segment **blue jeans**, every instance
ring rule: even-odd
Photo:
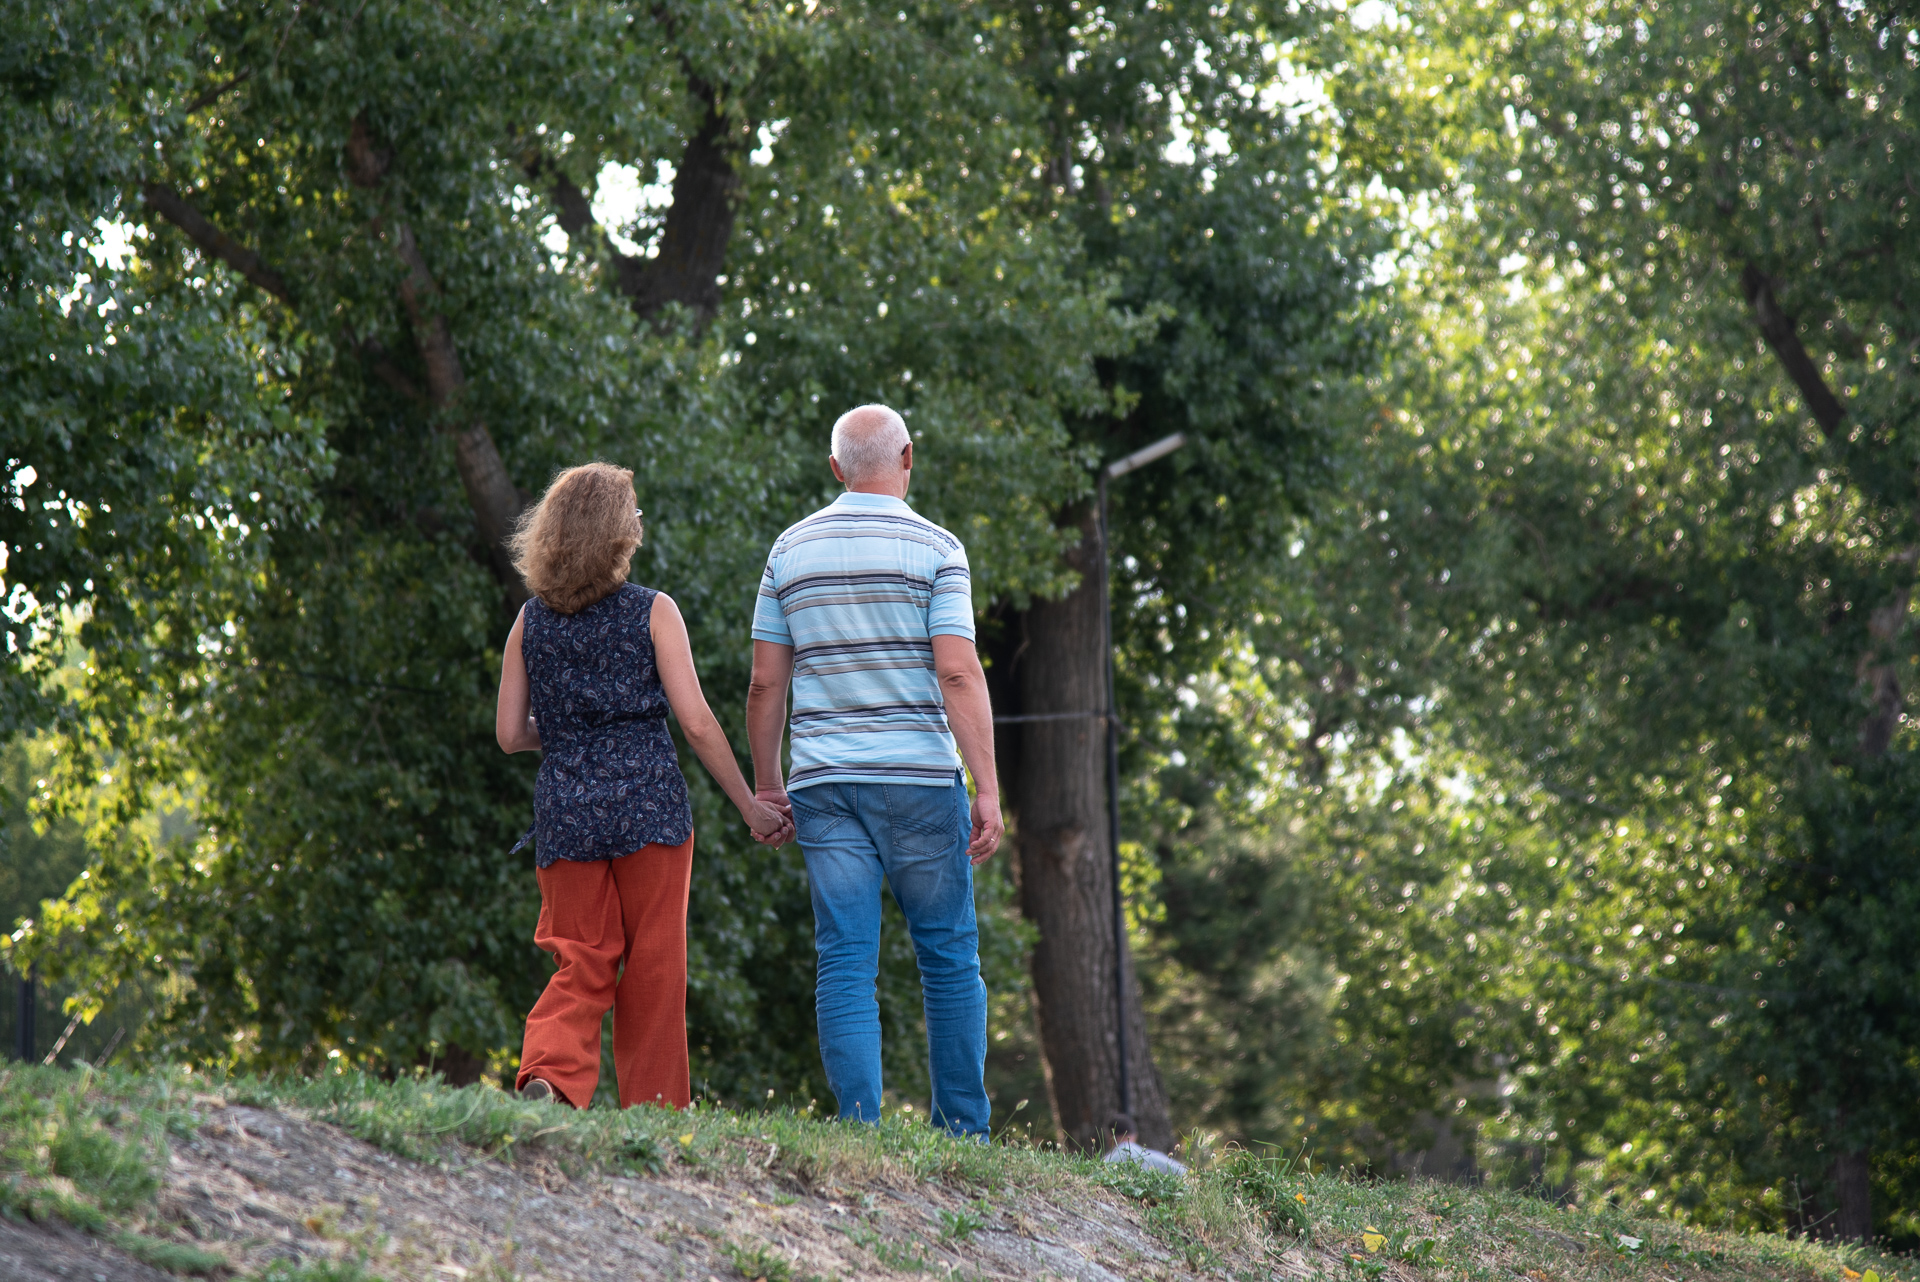
[[[968,794],[957,773],[953,786],[821,783],[789,795],[808,870],[816,925],[818,1030],[823,1064],[842,1118],[878,1122],[882,1089],[880,1019],[876,994],[883,877],[904,913],[916,954],[923,990],[932,1084],[931,1121],[957,1135],[987,1135],[990,1110],[983,1079],[986,1047],[986,989],[980,975],[971,865],[966,850],[970,833]]]

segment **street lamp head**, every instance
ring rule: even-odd
[[[1112,480],[1155,461],[1181,448],[1188,442],[1184,433],[1175,433],[1151,444],[1108,465],[1102,471],[1106,479]]]

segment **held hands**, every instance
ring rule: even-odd
[[[971,804],[971,834],[967,852],[971,863],[976,867],[992,857],[1003,839],[1004,827],[997,795],[975,794]]]
[[[794,839],[795,830],[790,807],[783,790],[766,790],[749,799],[740,810],[756,841],[769,846],[782,845]]]

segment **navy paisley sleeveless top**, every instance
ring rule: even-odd
[[[536,866],[546,868],[558,860],[595,861],[628,855],[651,843],[679,846],[693,834],[687,788],[667,725],[668,702],[657,672],[649,619],[656,591],[629,583],[572,615],[561,615],[536,598],[526,605],[521,643],[543,754],[535,789]]]

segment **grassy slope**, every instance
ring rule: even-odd
[[[209,1112],[227,1103],[252,1105],[329,1123],[389,1153],[441,1168],[484,1162],[554,1162],[580,1173],[642,1176],[669,1170],[709,1179],[716,1196],[750,1197],[742,1180],[775,1177],[808,1196],[848,1196],[866,1187],[936,1186],[971,1197],[982,1210],[1015,1198],[1070,1208],[1088,1198],[1117,1197],[1132,1204],[1146,1229],[1192,1272],[1235,1278],[1279,1276],[1398,1280],[1592,1282],[1845,1282],[1871,1271],[1883,1282],[1920,1282],[1914,1263],[1865,1250],[1771,1237],[1707,1235],[1612,1208],[1567,1211],[1523,1196],[1422,1182],[1367,1184],[1294,1170],[1282,1160],[1232,1153],[1183,1182],[1022,1146],[958,1144],[908,1120],[871,1128],[835,1125],[792,1110],[740,1114],[704,1107],[679,1115],[653,1110],[574,1112],[557,1105],[527,1105],[487,1086],[455,1090],[435,1082],[382,1083],[351,1075],[308,1081],[214,1080],[182,1070],[140,1075],[12,1067],[0,1072],[0,1209],[18,1218],[65,1221],[163,1269],[183,1274],[231,1276],[227,1255],[186,1240],[154,1211],[166,1168],[167,1142],[192,1135]],[[771,1250],[741,1241],[725,1248],[742,1277],[795,1278]],[[343,1282],[374,1275],[339,1261],[272,1270],[274,1282]],[[961,1249],[980,1223],[965,1211],[943,1212],[942,1242]],[[883,1259],[866,1273],[925,1269],[925,1261]]]

